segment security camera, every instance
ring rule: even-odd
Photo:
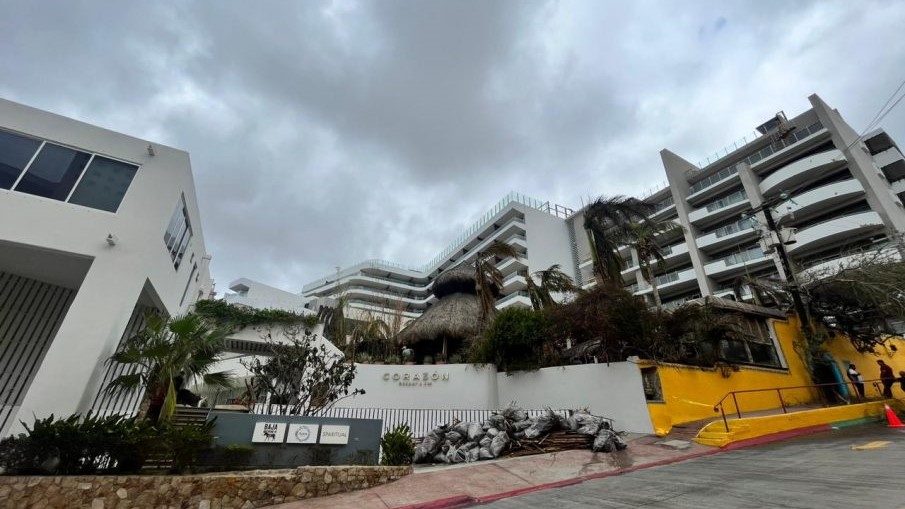
[[[109,234],[108,234],[106,238],[106,242],[111,246],[115,246],[116,245],[118,241],[118,237],[111,233]]]

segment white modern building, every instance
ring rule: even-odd
[[[786,247],[794,272],[809,271],[836,264],[852,252],[897,246],[905,228],[905,212],[901,199],[905,194],[905,161],[899,148],[881,128],[862,136],[817,95],[811,95],[810,109],[788,120],[782,113],[757,128],[755,132],[705,161],[694,164],[666,149],[660,152],[669,184],[645,199],[655,204],[657,220],[673,220],[685,228],[662,239],[668,253],[665,266],[657,272],[658,289],[665,307],[676,306],[688,300],[709,295],[730,297],[735,281],[741,277],[784,277],[764,213],[748,214],[768,202],[774,220],[789,243]],[[637,295],[650,295],[652,288],[639,269],[638,254],[625,246],[622,250],[627,267],[622,273],[627,288]],[[580,281],[586,286],[593,284],[588,239],[579,236],[577,266]]]
[[[101,393],[105,384],[123,368],[104,364],[122,340],[141,328],[145,311],[151,309],[173,315],[186,311],[197,299],[211,295],[212,285],[188,152],[121,134],[5,100],[0,100],[0,233],[0,436],[22,430],[18,421],[90,411],[112,412],[133,409],[140,395],[112,398]]]
[[[525,278],[531,273],[549,268],[552,264],[558,264],[573,277],[572,248],[574,233],[565,219],[574,212],[565,207],[544,202],[516,193],[510,193],[431,260],[420,266],[408,266],[381,260],[369,260],[324,276],[303,286],[303,296],[308,297],[346,298],[348,307],[359,315],[369,313],[376,317],[385,318],[398,314],[408,320],[416,318],[436,300],[431,291],[432,282],[443,270],[459,264],[473,261],[476,254],[496,240],[513,246],[519,254],[518,258],[501,259],[497,265],[504,278],[502,292],[497,304],[498,309],[514,306],[530,307]]]

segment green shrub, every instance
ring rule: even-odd
[[[380,443],[382,454],[381,464],[385,465],[411,465],[415,451],[412,434],[410,428],[407,424],[401,424],[387,433],[381,438]]]
[[[30,427],[23,423],[26,433],[0,440],[0,465],[8,475],[88,475],[104,471],[120,473],[131,473],[140,471],[146,460],[151,456],[171,461],[174,469],[180,471],[196,463],[199,452],[211,446],[213,423],[180,429],[168,424],[158,425],[132,417],[113,415],[101,418],[88,414],[83,417],[77,414],[59,420],[53,416],[35,421]]]
[[[476,364],[495,364],[500,372],[510,372],[526,370],[535,370],[552,364],[546,355],[544,346],[548,333],[549,322],[543,312],[511,307],[499,313],[480,339],[473,343],[469,361]]]

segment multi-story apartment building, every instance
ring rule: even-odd
[[[407,320],[415,319],[436,300],[431,291],[432,281],[444,270],[458,264],[472,262],[476,254],[496,240],[513,246],[519,254],[518,258],[506,258],[497,265],[504,277],[502,293],[497,305],[501,309],[511,306],[531,306],[526,291],[526,278],[528,274],[559,263],[571,276],[573,232],[567,226],[565,219],[574,212],[570,209],[511,192],[435,257],[422,266],[406,266],[382,260],[368,260],[317,279],[303,286],[303,296],[311,298],[319,297],[336,298],[344,296],[353,317],[369,313],[376,317],[386,318],[398,313]]]
[[[759,127],[752,137],[743,140],[703,163],[694,164],[666,149],[661,154],[669,185],[645,198],[656,206],[655,219],[676,221],[685,230],[663,237],[667,253],[665,266],[656,272],[658,290],[666,308],[704,295],[731,296],[734,283],[738,277],[785,277],[777,256],[771,253],[764,212],[752,213],[768,203],[774,220],[790,241],[786,248],[794,271],[812,270],[839,263],[841,257],[856,250],[877,249],[897,240],[905,230],[905,213],[900,197],[905,196],[905,161],[899,148],[882,129],[861,136],[816,94],[809,98],[812,108],[788,120],[782,114]],[[652,288],[639,269],[637,252],[623,246],[627,268],[622,272],[627,288],[637,295],[650,295]],[[584,286],[593,284],[588,239],[579,236],[576,273]],[[580,213],[572,219],[579,227]]]
[[[103,385],[124,368],[104,364],[120,343],[143,326],[146,309],[177,315],[213,291],[208,269],[210,258],[205,248],[188,153],[0,99],[0,333],[0,437],[20,429],[19,421],[93,411],[106,412],[134,408],[141,395],[111,397],[102,393]]]

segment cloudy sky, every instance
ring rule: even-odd
[[[421,265],[510,190],[573,207],[595,194],[637,194],[665,179],[658,152],[666,147],[695,162],[746,134],[781,109],[793,116],[808,107],[807,96],[816,91],[861,131],[905,76],[905,3],[892,1],[624,2],[435,1],[229,2],[48,2],[0,0],[0,93],[2,97],[190,151],[213,273],[221,290],[234,278],[247,277],[295,291],[311,280],[368,257]],[[905,142],[905,105],[888,115],[882,125],[901,143]]]

